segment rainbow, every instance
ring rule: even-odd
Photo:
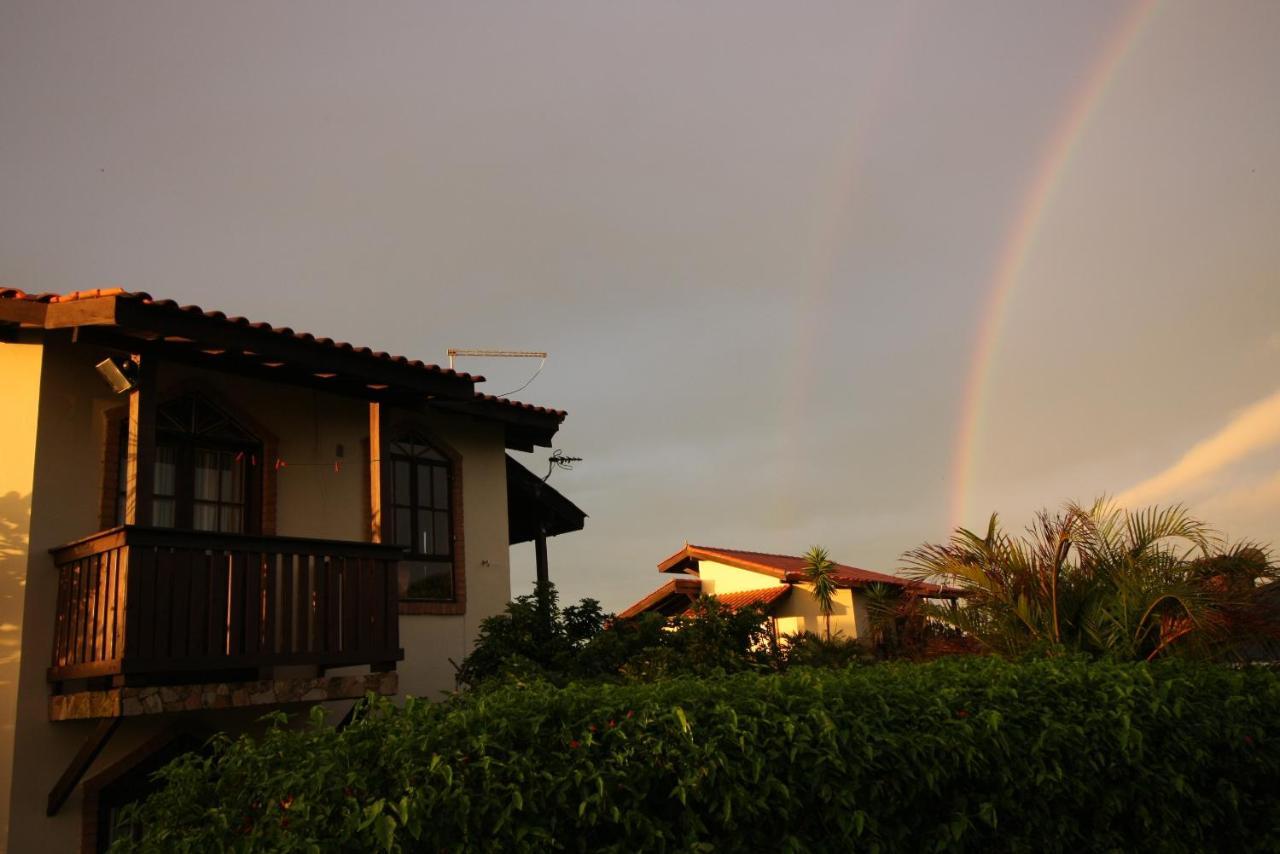
[[[1041,223],[1078,143],[1123,59],[1128,55],[1159,0],[1137,0],[1119,20],[1051,136],[994,265],[995,272],[986,296],[962,398],[960,422],[954,445],[948,518],[949,529],[965,524],[967,498],[975,467],[976,439],[980,431],[992,367],[1010,300],[1035,242]]]

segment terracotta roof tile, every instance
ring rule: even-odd
[[[686,545],[683,549],[658,565],[660,571],[672,571],[684,567],[700,558],[758,571],[784,581],[793,583],[804,581],[806,561],[803,557],[724,548]],[[934,585],[925,584],[897,576],[837,563],[834,569],[834,575],[839,586],[852,587],[878,583],[913,589],[921,592],[952,596],[957,592]]]
[[[788,594],[793,587],[789,584],[782,584],[767,588],[743,591],[716,595],[715,597],[721,605],[731,610],[736,611],[749,606],[756,605],[768,606],[776,602]]]
[[[618,619],[629,619],[651,610],[656,610],[674,598],[679,597],[691,599],[699,595],[702,583],[696,578],[683,577],[673,579],[623,611],[617,614]]]
[[[113,297],[163,309],[189,314],[199,314],[212,320],[275,333],[282,336],[365,355],[378,359],[405,365],[435,374],[454,377],[474,383],[482,382],[484,377],[454,370],[381,352],[374,352],[367,348],[355,348],[344,342],[335,343],[331,338],[318,338],[310,333],[296,331],[289,327],[276,327],[264,322],[251,322],[240,316],[228,318],[224,312],[204,309],[195,305],[180,306],[176,301],[168,299],[155,299],[148,293],[127,291],[120,288],[106,288],[76,291],[66,294],[43,293],[29,294],[18,289],[0,289],[0,299],[52,304],[104,297]],[[535,411],[551,413],[539,407],[530,407]],[[509,402],[522,408],[526,405]]]
[[[554,416],[559,420],[564,420],[568,413],[564,411],[521,402],[506,398],[477,392],[474,398],[487,404],[518,409],[542,415]]]

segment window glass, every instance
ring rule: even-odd
[[[156,498],[153,502],[153,516],[152,521],[155,526],[162,527],[174,527],[176,523],[175,515],[176,503],[174,499],[170,498]]]
[[[159,445],[156,450],[153,490],[156,495],[162,495],[171,496],[176,494],[176,449],[171,445]]]
[[[434,524],[433,528],[434,538],[434,554],[444,556],[451,554],[450,543],[449,513],[436,510],[434,514]]]
[[[233,533],[243,533],[243,512],[242,508],[235,506],[222,506],[220,512],[220,530],[224,532]]]
[[[412,522],[412,511],[408,508],[396,508],[395,513],[393,539],[393,543],[411,549],[415,547],[414,534]]]
[[[449,505],[448,482],[448,469],[436,465],[433,478],[433,506],[438,509],[447,509]]]
[[[392,475],[394,492],[393,497],[394,504],[407,505],[411,503],[411,467],[409,461],[397,459],[393,460]]]
[[[401,599],[410,600],[434,600],[449,599],[453,597],[452,572],[451,562],[445,561],[410,561],[401,561],[399,568],[399,590]]]
[[[217,501],[219,496],[219,461],[217,452],[204,449],[196,449],[194,464],[193,496],[196,501]]]
[[[203,531],[217,531],[219,522],[219,508],[216,502],[196,501],[193,506],[193,512],[192,525],[193,529]]]

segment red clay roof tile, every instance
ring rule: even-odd
[[[805,557],[692,545],[686,546],[658,565],[661,572],[681,570],[700,559],[717,561],[741,568],[758,571],[787,582],[799,582],[805,579]],[[901,577],[837,563],[833,572],[838,586],[851,587],[879,583],[912,589],[927,595],[930,593],[952,597],[956,592],[936,585],[926,584]]]
[[[311,333],[294,331],[291,327],[276,327],[264,322],[251,322],[242,317],[228,318],[224,312],[204,309],[195,305],[180,306],[176,301],[168,299],[155,299],[146,292],[132,292],[119,288],[105,288],[75,291],[67,294],[42,293],[30,294],[18,289],[0,289],[0,299],[17,300],[50,304],[71,302],[102,297],[111,297],[138,302],[142,304],[189,314],[200,314],[210,319],[230,324],[241,325],[324,346],[355,352],[382,360],[410,366],[431,373],[454,377],[474,383],[482,382],[484,377],[410,359],[403,356],[393,356],[383,352],[374,352],[367,348],[354,348],[345,342],[335,343],[331,338],[318,338]],[[536,411],[541,411],[540,407],[530,407]]]

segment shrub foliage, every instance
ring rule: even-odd
[[[1272,788],[1280,774],[1280,675],[1185,661],[1115,664],[1060,657],[1017,663],[979,657],[832,671],[796,668],[780,675],[746,672],[720,677],[556,687],[542,680],[471,692],[439,704],[374,702],[348,727],[335,733],[317,712],[311,726],[273,726],[260,740],[218,738],[207,756],[187,755],[162,772],[163,787],[136,811],[142,839],[117,849],[150,851],[759,850],[825,851],[1280,850],[1280,804]]]
[[[1010,535],[993,515],[984,536],[959,527],[946,544],[926,544],[903,555],[914,577],[959,588],[965,593],[962,606],[923,608],[927,616],[954,626],[989,651],[1012,656],[1073,651],[1101,657],[1149,660],[1170,655],[1227,660],[1274,659],[1280,652],[1280,573],[1267,548],[1251,543],[1229,544],[1180,506],[1129,511],[1102,499],[1087,507],[1069,502],[1060,513],[1040,512],[1023,537]]]
[[[706,675],[782,667],[786,660],[768,629],[766,612],[759,607],[729,609],[713,597],[701,597],[690,605],[689,613],[670,618],[651,612],[626,621],[603,613],[596,599],[584,599],[577,605],[560,607],[554,585],[548,584],[538,593],[516,597],[501,614],[483,619],[475,647],[458,669],[457,680],[459,687],[476,687],[487,682],[515,679],[543,678],[559,684],[575,680],[648,680],[683,675]]]

